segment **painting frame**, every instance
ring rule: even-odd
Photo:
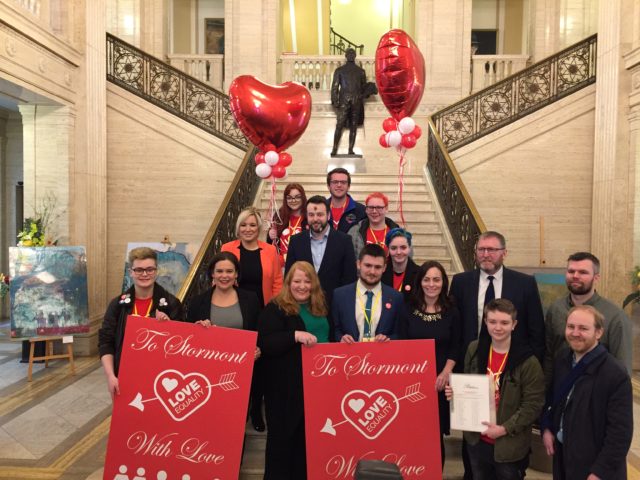
[[[225,18],[204,18],[204,38],[205,54],[224,54],[224,42]]]

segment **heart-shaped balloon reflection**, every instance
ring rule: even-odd
[[[411,116],[416,109],[422,97],[425,84],[425,70],[424,59],[417,46],[407,33],[399,29],[394,29],[382,36],[377,47],[375,58],[375,65],[376,81],[381,99],[391,115],[397,121],[405,117]]]
[[[239,127],[248,139],[262,151],[267,151],[269,146],[274,146],[276,151],[281,151],[294,144],[304,132],[309,122],[311,111],[311,96],[308,90],[300,84],[293,82],[287,82],[277,86],[268,85],[249,75],[243,75],[234,79],[229,89],[230,106],[235,119]]]

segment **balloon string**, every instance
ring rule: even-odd
[[[399,163],[398,186],[398,209],[400,216],[401,223],[403,228],[405,228],[406,224],[403,212],[403,203],[404,181],[404,167],[405,161],[404,155],[406,149],[402,148],[399,151]]]
[[[277,207],[276,200],[276,195],[277,187],[275,177],[271,176],[270,195],[267,217],[270,221],[268,227],[270,230],[272,226],[277,225],[282,223],[279,214]],[[278,246],[279,240],[277,237],[273,242],[274,246],[279,250]]]

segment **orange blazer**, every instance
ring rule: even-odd
[[[275,247],[265,242],[258,240],[258,246],[260,249],[260,255],[262,271],[262,287],[265,306],[275,296],[280,292],[283,282],[282,268],[279,256]],[[227,251],[233,253],[240,260],[240,240],[235,240],[222,245],[221,251]]]

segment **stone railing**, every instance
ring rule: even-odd
[[[526,68],[529,55],[474,55],[472,58],[472,65],[471,94],[490,86],[501,80]]]
[[[40,17],[42,6],[42,0],[14,0],[14,2],[35,16]]]
[[[285,54],[280,57],[281,65],[281,82],[292,81],[299,82],[311,90],[329,91],[331,88],[331,84],[334,71],[346,62],[344,56],[333,55],[325,56],[318,56],[310,55],[306,56]],[[368,81],[375,81],[375,61],[374,57],[358,57],[355,62],[365,70]]]
[[[224,55],[219,54],[211,55],[170,54],[166,56],[170,65],[210,86],[219,90],[223,90],[224,74]]]

